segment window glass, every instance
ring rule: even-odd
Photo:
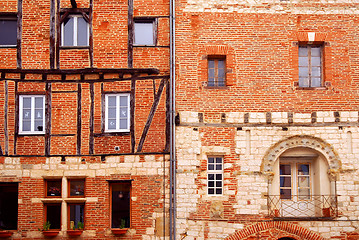
[[[63,46],[73,46],[74,44],[74,17],[73,19],[72,17],[65,20],[64,25],[63,32],[64,30],[63,37],[64,37],[63,42]]]
[[[106,131],[118,131],[120,132],[129,131],[129,94],[118,94],[116,95],[106,95],[106,114],[105,112]]]
[[[299,87],[318,87],[322,86],[322,68],[321,51],[321,47],[317,46],[300,46],[298,50],[299,78]]]
[[[84,197],[85,185],[85,181],[84,179],[80,179],[76,180],[71,179],[70,181],[69,179],[69,196],[72,197]]]
[[[50,229],[60,229],[61,227],[61,204],[50,204],[46,205],[46,221],[49,221],[51,225],[50,224]]]
[[[135,22],[134,25],[134,44],[137,45],[154,45],[154,22]]]
[[[207,176],[207,193],[210,195],[220,195],[222,194],[223,186],[223,158],[221,157],[208,157]]]
[[[2,183],[4,184],[0,184],[0,228],[4,230],[17,230],[17,226],[18,206],[18,184],[16,183]]]
[[[70,220],[69,228],[73,230],[78,229],[83,229],[84,217],[84,205],[82,204],[71,204],[70,206],[69,204],[70,217],[69,222]]]
[[[82,15],[71,15],[67,18],[66,18],[62,24],[62,46],[87,46],[90,44],[88,43],[89,37],[89,29],[88,31],[89,26],[88,22],[84,19]]]
[[[89,40],[88,31],[88,25],[84,18],[80,17],[78,17],[77,20],[77,26],[78,30],[77,35],[77,46],[87,46],[88,44],[88,38]]]
[[[62,181],[60,180],[46,180],[46,196],[49,197],[61,197]]]
[[[130,183],[115,183],[111,185],[111,228],[129,228],[130,226],[130,191],[131,187]]]
[[[0,45],[11,46],[16,46],[17,44],[17,20],[15,19],[0,19]]]
[[[218,86],[225,86],[225,78],[226,72],[225,59],[208,58],[208,81],[207,86],[213,87]]]
[[[44,117],[45,113],[44,104],[44,96],[20,96],[20,133],[28,132],[29,133],[43,133],[44,131],[45,118]]]

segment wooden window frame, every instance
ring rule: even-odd
[[[84,202],[82,203],[67,203],[67,224],[68,224],[67,226],[68,230],[74,230],[71,227],[71,221],[70,216],[71,216],[70,211],[71,209],[69,208],[73,205],[82,205],[83,207],[83,220],[84,228],[80,230],[84,230],[86,225],[85,223],[86,207],[86,206]],[[75,225],[77,224],[75,223],[74,223]],[[76,229],[78,229],[77,227]]]
[[[282,196],[280,193],[280,199],[283,200],[292,200],[293,196],[293,172],[292,163],[280,163],[279,166],[279,194],[282,188],[283,189],[290,189],[291,191],[290,198],[282,198]],[[281,187],[280,184],[281,184],[280,182],[280,178],[282,177],[290,177],[291,181],[291,186],[289,187]],[[286,175],[280,174],[280,166],[283,165],[289,165],[290,167],[290,175]]]
[[[298,87],[301,88],[322,88],[324,85],[324,72],[323,68],[324,64],[324,53],[323,55],[324,49],[324,45],[322,44],[299,44],[298,47]],[[301,84],[300,75],[300,68],[306,66],[300,66],[299,59],[300,55],[300,48],[307,48],[308,70],[308,86],[305,86]],[[320,66],[313,66],[312,64],[311,51],[312,48],[319,48],[320,50]],[[320,67],[320,86],[313,86],[312,67]]]
[[[135,19],[134,17],[133,28],[133,45],[136,46],[156,46],[157,44],[157,33],[158,23],[157,18],[147,17],[136,17]],[[135,27],[136,23],[140,23],[144,24],[149,23],[147,24],[152,24],[153,32],[152,31],[153,44],[137,44],[136,41]]]
[[[129,209],[129,213],[130,223],[128,228],[131,228],[132,224],[132,189],[132,185],[130,181],[126,181],[114,182],[111,181],[109,184],[109,191],[110,207],[109,205],[110,213],[110,228],[113,229],[121,229],[119,228],[113,228],[112,225],[112,191],[114,185],[120,185],[125,184],[129,185],[130,191],[130,198]]]
[[[68,198],[84,198],[86,195],[86,182],[84,178],[69,178],[67,179],[68,189]],[[79,195],[71,196],[71,181],[83,181],[84,188],[83,189],[83,195]]]
[[[50,230],[56,230],[60,231],[61,230],[62,220],[62,216],[61,218],[62,212],[62,204],[60,203],[45,203],[44,206],[44,215],[45,213],[44,217],[45,221],[44,220],[45,224],[48,220],[47,218],[48,206],[60,206],[60,228],[51,228],[51,225],[50,226]],[[51,222],[49,223],[51,224]]]
[[[213,56],[209,55],[207,59],[207,87],[212,88],[217,88],[226,87],[227,85],[226,74],[227,76],[226,56]],[[219,78],[218,73],[219,69],[218,65],[219,61],[223,61],[224,67],[223,72],[224,70],[223,85],[219,82]],[[214,69],[213,67],[214,73],[214,80],[212,83],[210,80],[210,72],[212,68],[210,68],[210,61],[213,61],[214,63]]]
[[[307,201],[312,199],[312,168],[311,163],[307,162],[297,162],[296,165],[296,180],[295,178],[296,184],[296,190],[298,198],[298,201],[304,200],[302,201]],[[299,193],[299,177],[302,176],[309,177],[309,187],[305,187],[307,188],[301,187],[302,188],[307,189],[309,188],[309,197],[306,199],[301,199]],[[308,165],[309,167],[309,175],[299,175],[299,165]]]
[[[105,123],[104,132],[108,133],[119,132],[130,132],[130,123],[131,125],[130,118],[130,111],[131,107],[130,102],[130,94],[128,93],[119,93],[117,94],[105,94]],[[108,97],[110,97],[111,96],[115,96],[116,98],[116,128],[114,129],[108,129]],[[127,107],[128,105],[127,112],[127,128],[125,129],[121,129],[120,126],[120,119],[119,114],[120,116],[119,109],[120,107],[119,102],[119,98],[122,96],[126,96],[127,98]]]
[[[20,95],[19,98],[19,134],[29,134],[33,135],[40,134],[45,134],[46,129],[45,122],[45,108],[46,110],[45,96],[43,95]],[[31,115],[30,123],[31,125],[31,129],[32,130],[28,131],[23,130],[23,99],[26,98],[31,98],[31,109],[30,107]],[[43,117],[42,122],[43,126],[43,130],[41,131],[35,131],[35,98],[38,98],[41,97],[43,101],[42,107],[43,107],[42,111]]]
[[[16,33],[18,33],[18,22],[17,13],[0,13],[0,21],[16,21]],[[4,44],[0,44],[0,48],[16,48],[17,46],[17,37],[16,35],[16,40],[15,44],[6,45]]]
[[[62,179],[45,179],[45,198],[62,198]],[[58,196],[49,196],[47,195],[48,191],[48,182],[60,182],[60,195]]]
[[[207,159],[207,195],[212,196],[219,196],[223,195],[224,185],[224,157],[222,156],[208,156]],[[212,181],[214,182],[214,186],[212,187],[209,186],[209,181],[210,183],[209,175],[212,174],[213,174],[215,178],[215,179],[211,180]],[[209,165],[213,165],[214,167],[213,171],[209,169]],[[221,174],[221,179],[217,179],[216,178],[217,174]],[[216,184],[217,182],[221,182],[221,187],[217,187]],[[217,161],[215,161],[219,158],[221,159],[221,163],[217,163]],[[216,193],[218,189],[222,190],[220,194]],[[209,193],[209,190],[212,189],[215,191],[213,193]],[[217,168],[217,166],[221,166],[221,169],[219,170],[215,169]],[[213,163],[210,163],[210,159],[212,159],[213,157]]]

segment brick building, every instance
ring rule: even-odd
[[[169,1],[155,0],[39,0],[35,1],[21,0],[5,0],[0,2],[0,216],[0,235],[10,233],[12,239],[42,239],[50,233],[42,230],[53,230],[54,239],[67,239],[78,233],[82,239],[163,239],[168,233],[168,224],[164,219],[168,218],[169,207],[170,125],[170,6]]]
[[[176,227],[177,239],[191,240],[208,239],[268,239],[272,240],[305,239],[358,239],[359,215],[359,181],[358,172],[359,160],[358,97],[359,77],[358,73],[359,17],[358,1],[347,0],[341,1],[270,0],[236,1],[178,0],[176,6],[176,109],[177,113],[176,140],[177,168],[177,216]]]

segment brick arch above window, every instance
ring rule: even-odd
[[[295,224],[293,224],[286,222],[281,222],[277,221],[275,222],[263,222],[251,225],[243,229],[238,231],[229,237],[225,238],[225,240],[242,240],[258,239],[257,237],[260,233],[264,233],[266,236],[271,233],[275,233],[276,237],[280,238],[285,237],[289,237],[298,240],[322,240],[326,239],[314,232]]]
[[[341,162],[338,155],[334,149],[332,145],[319,138],[307,135],[296,135],[282,140],[273,145],[265,154],[262,161],[261,170],[266,174],[270,176],[273,171],[273,167],[276,160],[283,153],[287,150],[292,148],[303,147],[311,149],[318,152],[323,155],[328,162],[330,174],[335,175],[341,168]]]

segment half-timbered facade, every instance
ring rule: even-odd
[[[11,234],[14,239],[26,239],[43,238],[52,234],[55,239],[65,239],[76,236],[85,239],[159,239],[168,235],[168,219],[170,128],[170,79],[169,1],[147,0],[112,1],[90,0],[7,0],[0,2],[0,153],[0,228],[3,234]]]

